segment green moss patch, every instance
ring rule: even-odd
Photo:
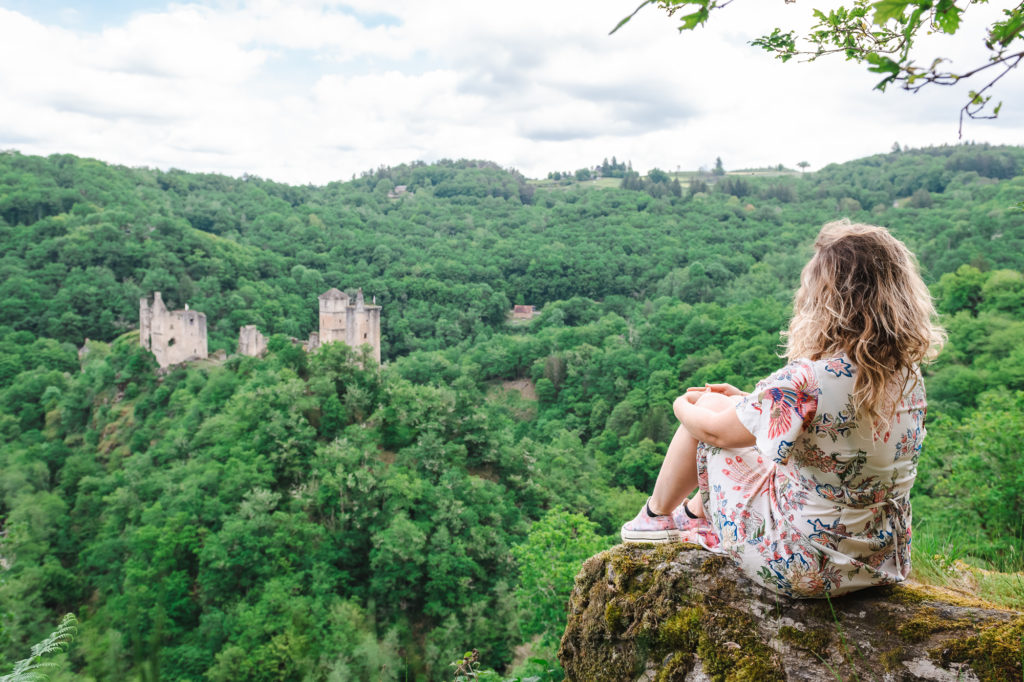
[[[879,592],[884,594],[885,599],[894,603],[905,605],[909,605],[918,604],[933,598],[926,594],[920,587],[903,584],[879,588]]]
[[[908,642],[919,642],[924,640],[933,633],[941,631],[950,630],[965,626],[970,627],[970,624],[957,620],[951,620],[943,617],[933,608],[923,608],[909,620],[898,626],[897,633],[902,640]]]
[[[669,657],[663,664],[656,675],[654,682],[673,682],[685,680],[686,675],[692,670],[694,661],[693,654],[681,652],[676,652]]]
[[[905,650],[901,647],[897,647],[882,653],[879,657],[883,667],[886,671],[894,671],[900,668],[902,662],[905,656]]]
[[[951,663],[966,663],[972,668],[982,682],[1001,682],[1005,680],[1022,680],[1022,659],[1024,659],[1024,616],[1004,625],[993,626],[985,628],[976,635],[946,642],[929,652],[933,659],[947,666]]]
[[[830,633],[819,630],[803,630],[790,626],[783,626],[778,630],[778,635],[781,640],[796,647],[810,652],[819,653],[825,650],[831,641],[831,637]]]
[[[730,682],[765,681],[785,680],[785,675],[775,652],[757,638],[757,624],[749,617],[730,609],[720,609],[714,612],[708,612],[708,618],[702,622],[703,628],[697,651],[705,672],[714,680],[726,680]]]
[[[702,627],[701,623],[703,612],[702,607],[684,607],[665,621],[659,629],[659,639],[661,645],[671,650],[689,652],[695,651],[699,642]]]
[[[625,630],[627,624],[626,617],[621,604],[618,600],[614,599],[607,603],[605,610],[605,623],[610,634],[618,634]]]

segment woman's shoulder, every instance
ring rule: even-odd
[[[757,386],[758,391],[777,386],[793,386],[812,390],[816,388],[819,382],[818,375],[820,371],[816,365],[816,362],[805,358],[797,358],[791,360],[785,365],[760,381]]]
[[[853,382],[856,375],[856,365],[844,354],[838,354],[817,359],[797,358],[790,360],[787,364],[759,382],[756,390],[760,392],[771,387],[784,386],[791,386],[813,394],[820,393],[822,387],[828,386],[830,391],[849,382]]]
[[[829,356],[818,359],[813,359],[802,357],[792,359],[784,366],[777,370],[767,377],[765,381],[788,378],[811,372],[819,376],[828,375],[837,378],[851,378],[855,376],[856,367],[845,354],[840,354]]]
[[[844,383],[851,383],[855,381],[858,369],[856,364],[846,353],[838,353],[813,360],[802,358],[795,361],[799,366],[812,370],[821,381],[828,381]],[[922,383],[920,368],[916,365],[900,371],[892,378],[898,385]]]

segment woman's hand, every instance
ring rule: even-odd
[[[709,393],[708,389],[704,388],[688,388],[686,392],[675,399],[674,403],[674,411],[679,410],[675,406],[681,403],[685,403],[687,405],[695,405],[701,398]]]
[[[694,389],[690,388],[681,396],[686,399],[687,402],[694,404],[702,397],[708,394],[708,389]]]
[[[688,390],[687,392],[677,397],[673,402],[673,413],[680,422],[684,422],[686,414],[689,412],[690,408],[694,406],[701,396],[706,394],[706,391]]]
[[[688,394],[692,392],[703,392],[708,391],[716,393],[721,393],[727,396],[745,396],[749,394],[727,383],[716,383],[714,384],[706,384],[702,387],[690,387],[686,389]]]
[[[676,398],[673,404],[673,412],[692,437],[718,447],[743,447],[754,444],[754,438],[740,421],[734,409],[739,396],[746,395],[725,383],[722,387],[732,389],[735,393],[729,394],[724,391],[715,392],[710,385],[703,388],[693,388]]]

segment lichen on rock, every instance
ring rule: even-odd
[[[559,656],[568,679],[584,681],[759,680],[1021,680],[1023,614],[931,588],[909,585],[870,589],[829,600],[793,600],[770,591],[746,579],[726,557],[711,554],[692,544],[621,545],[587,559],[576,579]]]

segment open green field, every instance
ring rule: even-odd
[[[527,183],[539,189],[546,189],[555,190],[576,187],[592,189],[601,189],[620,188],[622,184],[622,179],[615,177],[603,177],[592,180],[580,181],[574,180],[528,179]],[[778,178],[802,176],[799,172],[790,170],[758,169],[743,169],[734,171],[727,171],[725,176],[733,176],[767,178]],[[698,170],[666,172],[670,178],[677,180],[686,187],[692,178],[703,175],[707,181],[711,182],[717,177]],[[647,180],[649,176],[641,175],[641,180]]]
[[[580,187],[598,189],[619,188],[622,179],[618,178],[607,177],[594,180],[580,181],[573,180],[568,183],[560,181],[545,179],[530,179],[527,182],[539,189],[550,189],[554,190],[563,189],[567,189],[571,187]]]

